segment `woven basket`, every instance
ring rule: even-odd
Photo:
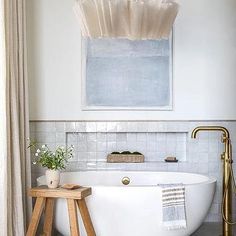
[[[144,162],[144,155],[130,154],[109,154],[107,157],[107,162],[110,163],[140,163]]]

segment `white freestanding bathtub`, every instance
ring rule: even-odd
[[[87,203],[97,236],[190,236],[202,223],[207,214],[213,200],[216,184],[216,180],[203,175],[187,173],[171,172],[139,172],[117,171],[82,171],[80,172],[65,172],[61,174],[61,184],[68,183],[73,183],[92,187],[92,195],[86,198]],[[156,184],[181,183],[186,184],[186,207],[187,229],[174,230],[168,231],[162,228],[162,213],[161,190]],[[55,212],[55,227],[63,236],[70,236],[69,224],[66,201],[62,199],[57,201]],[[85,230],[79,215],[79,223],[81,236],[86,236]],[[128,176],[131,181],[129,185],[125,186],[121,183],[122,178]],[[37,179],[39,185],[46,184],[45,177],[42,176]]]

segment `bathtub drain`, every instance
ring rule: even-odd
[[[130,178],[128,177],[123,177],[121,182],[122,182],[123,185],[128,185],[130,182]]]

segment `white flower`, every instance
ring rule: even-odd
[[[33,163],[34,165],[38,163],[36,162],[35,160]]]
[[[63,150],[64,150],[64,147],[63,146],[59,147]]]
[[[55,155],[55,152],[52,154]]]
[[[38,150],[35,152],[40,153],[40,149],[36,149]]]
[[[42,148],[46,148],[46,145],[42,145]]]
[[[38,153],[35,153],[35,156],[38,156]]]

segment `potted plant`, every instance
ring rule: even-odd
[[[45,171],[46,181],[49,189],[50,188],[56,188],[59,186],[60,178],[60,170],[64,170],[69,159],[73,157],[73,149],[74,149],[73,145],[67,148],[66,148],[62,146],[57,147],[54,152],[45,144],[40,147],[37,147],[37,143],[35,142],[31,142],[29,146],[29,147],[34,149],[34,159],[33,164],[37,164],[47,168],[46,173]]]

